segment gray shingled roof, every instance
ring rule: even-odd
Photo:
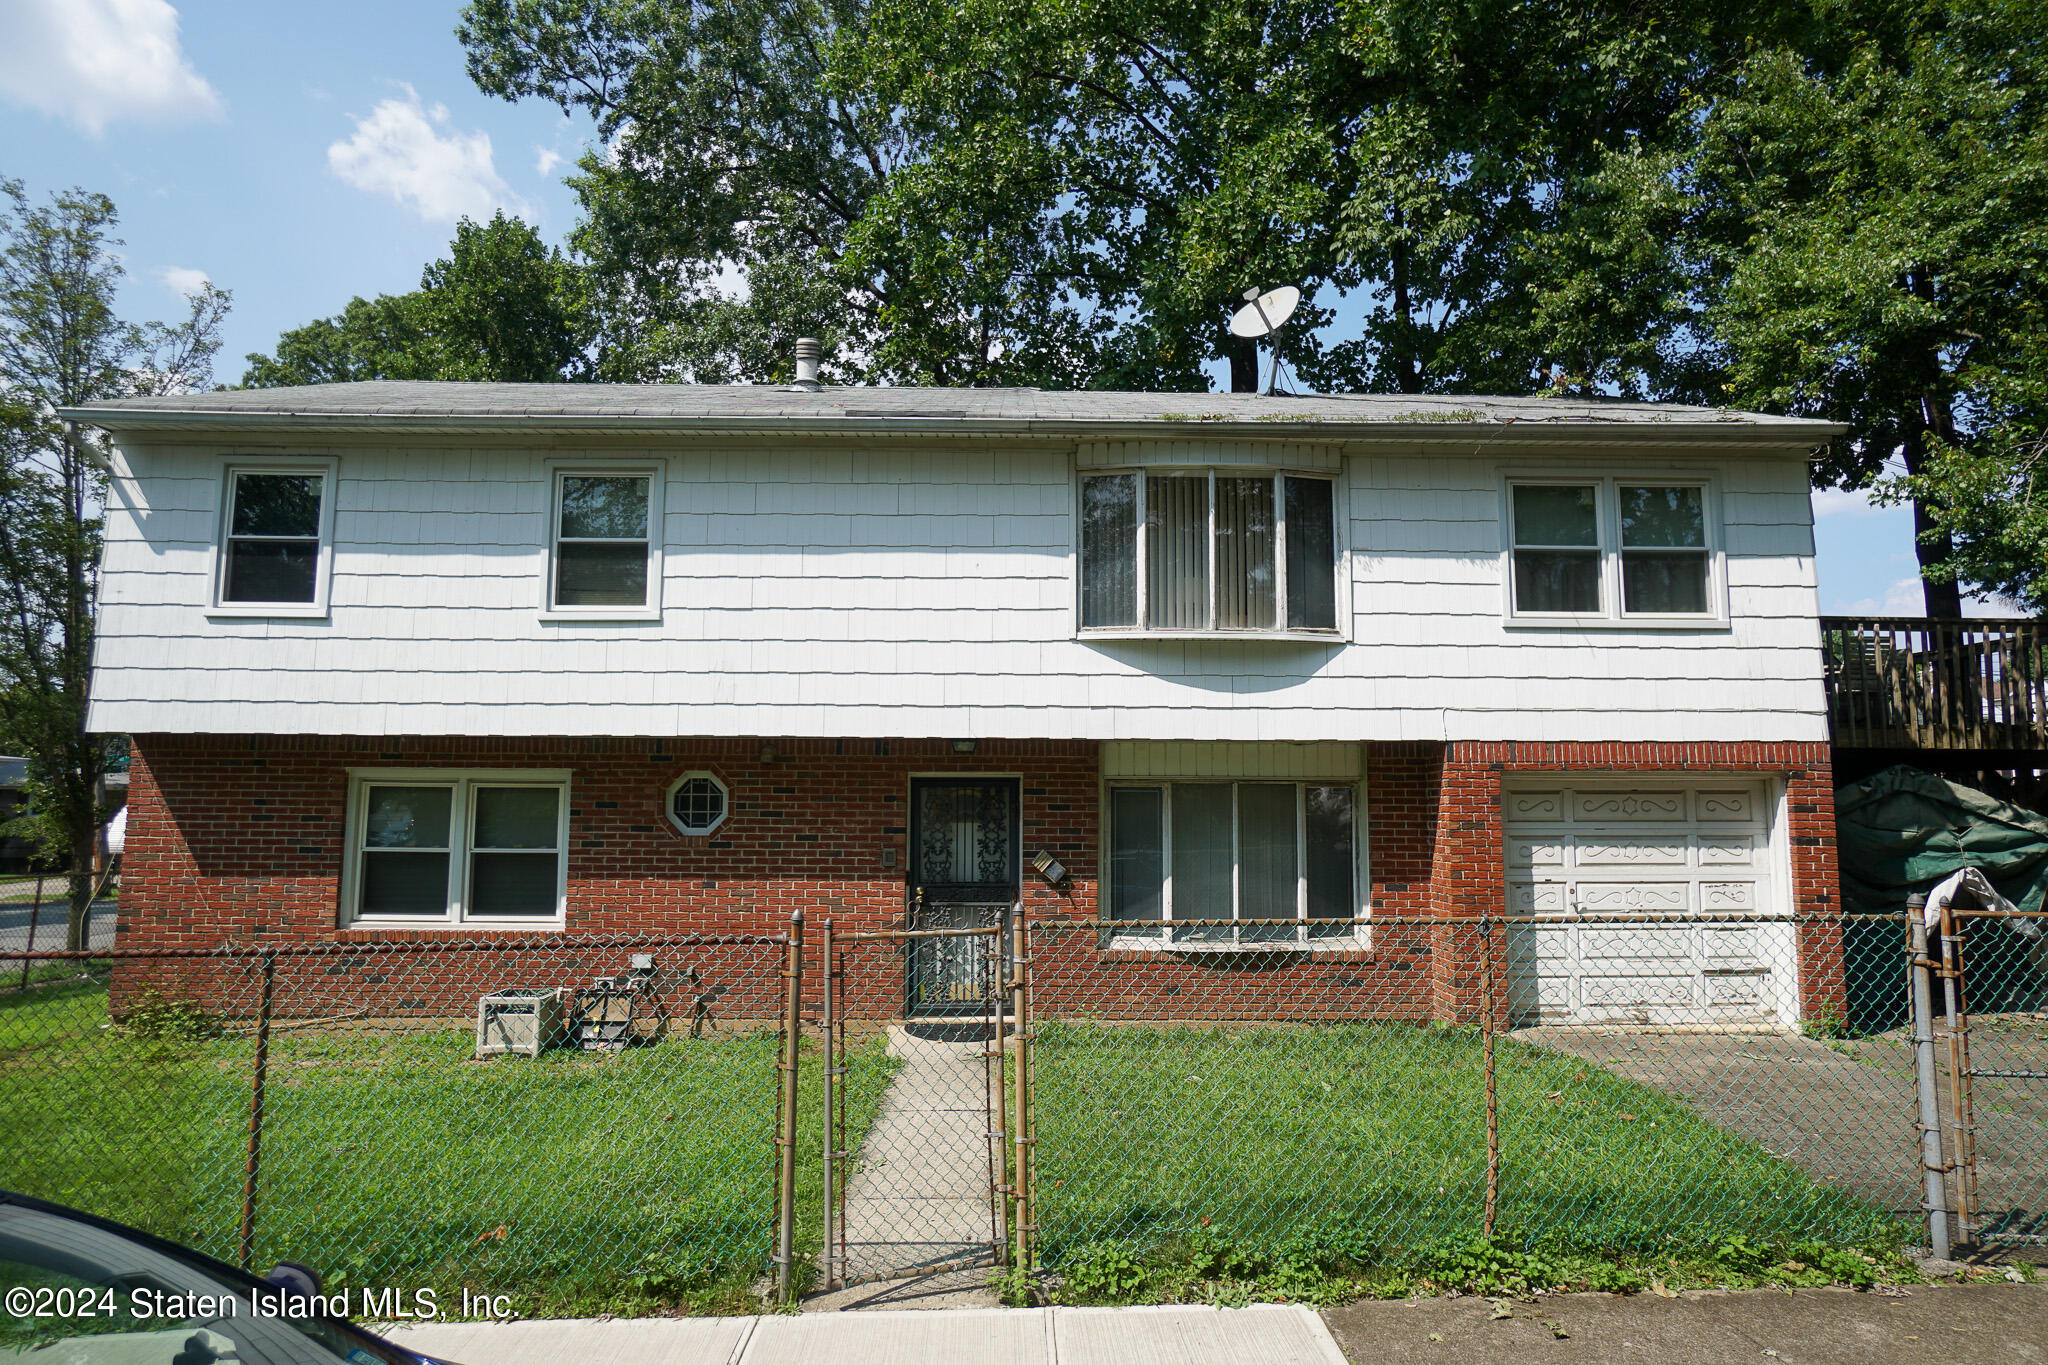
[[[813,428],[1030,429],[1044,432],[1138,426],[1375,428],[1540,425],[1572,427],[1662,425],[1824,440],[1842,428],[1810,420],[1680,405],[1543,398],[1383,395],[1279,395],[1053,391],[1019,388],[824,387],[813,392],[788,386],[525,384],[379,381],[120,400],[65,410],[66,417],[115,430],[210,426],[276,425],[346,427],[420,425],[735,428]]]

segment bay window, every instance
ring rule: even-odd
[[[1327,477],[1209,470],[1087,474],[1081,480],[1081,625],[1084,630],[1140,630],[1214,632],[1336,631],[1337,627],[1334,484]]]
[[[346,920],[391,924],[483,924],[504,927],[557,927],[562,923],[567,839],[567,777],[505,770],[453,773],[391,770],[356,774],[351,789],[344,910]]]
[[[1109,851],[1106,893],[1116,941],[1219,947],[1302,944],[1353,936],[1358,909],[1356,787],[1345,783],[1239,781],[1112,785],[1108,790]]]

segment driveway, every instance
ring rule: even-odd
[[[1512,1036],[1528,1045],[1568,1053],[1678,1098],[1714,1123],[1789,1162],[1819,1181],[1902,1217],[1920,1217],[1921,1195],[1913,1050],[1904,1029],[1852,1040],[1817,1040],[1794,1034],[1755,1034],[1542,1027],[1514,1031]],[[2048,1079],[1983,1078],[1975,1090],[1980,1208],[1990,1226],[2039,1235],[2048,1232]],[[1980,1070],[2048,1071],[2048,1018],[1999,1014],[1974,1020],[1972,1066]]]

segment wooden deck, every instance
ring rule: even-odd
[[[1824,617],[1821,621],[1831,733],[1837,748],[1990,752],[2021,754],[2048,752],[2048,623],[2020,620],[1941,620],[1925,618]]]

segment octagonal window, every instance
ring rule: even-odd
[[[669,787],[667,795],[667,812],[669,820],[683,834],[693,836],[709,835],[725,820],[729,809],[728,789],[720,779],[708,772],[693,772],[685,774]]]

